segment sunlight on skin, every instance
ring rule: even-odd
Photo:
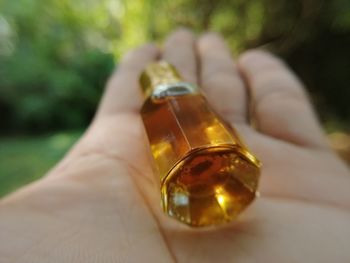
[[[159,50],[151,44],[129,53],[109,82],[95,119],[83,137],[49,175],[1,200],[0,207],[0,262],[74,262],[287,262],[350,262],[350,253],[347,247],[350,240],[350,176],[347,168],[329,148],[301,85],[280,60],[266,53],[259,51],[251,51],[243,55],[234,64],[222,39],[213,33],[197,39],[188,31],[181,30],[174,33],[167,41],[162,56],[185,74],[187,79],[201,84],[213,106],[234,124],[251,150],[259,157],[264,165],[260,188],[261,196],[242,215],[237,221],[220,228],[193,230],[170,219],[161,212],[159,190],[148,160],[142,125],[138,112],[142,100],[137,81],[140,72],[145,65],[159,56]],[[246,121],[246,87],[254,91],[255,116],[259,122],[258,131],[251,128]],[[242,80],[241,73],[248,80],[246,86]]]

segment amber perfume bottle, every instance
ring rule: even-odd
[[[146,99],[141,110],[141,114],[153,156],[155,172],[160,183],[161,201],[164,212],[170,216],[184,223],[194,227],[215,225],[231,221],[254,200],[256,196],[260,169],[260,163],[247,149],[238,137],[237,132],[221,118],[210,106],[199,88],[183,81],[172,65],[162,61],[149,65],[142,74],[140,80],[141,86]]]

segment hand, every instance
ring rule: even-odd
[[[222,39],[214,34],[207,34],[196,40],[190,32],[181,30],[169,36],[162,53],[154,45],[147,45],[129,53],[121,63],[109,82],[95,118],[86,133],[71,151],[47,176],[3,199],[0,204],[0,262],[175,262],[336,262],[350,262],[350,176],[347,168],[330,149],[303,88],[297,79],[279,59],[262,51],[247,51],[235,63]],[[142,100],[138,85],[138,76],[145,65],[160,56],[176,66],[187,81],[200,84],[214,108],[237,128],[250,149],[264,162],[260,189],[261,195],[242,215],[239,220],[220,228],[208,230],[196,230],[180,224],[164,215],[159,206],[159,190],[155,189],[153,177],[148,161],[141,120],[138,113]],[[247,89],[253,94],[254,117],[258,130],[251,128],[247,121]]]

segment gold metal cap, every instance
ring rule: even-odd
[[[160,61],[149,64],[146,68],[142,73],[140,77],[140,82],[142,91],[145,97],[149,97],[154,91],[155,87],[161,84],[172,84],[177,83],[183,81],[180,75],[174,66],[164,61]]]

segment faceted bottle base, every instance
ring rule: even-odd
[[[251,159],[242,152],[235,148],[218,146],[205,149],[198,150],[190,154],[173,168],[166,178],[162,185],[162,195],[163,209],[167,214],[184,223],[196,227],[216,225],[231,221],[255,199],[259,173],[259,169]]]

